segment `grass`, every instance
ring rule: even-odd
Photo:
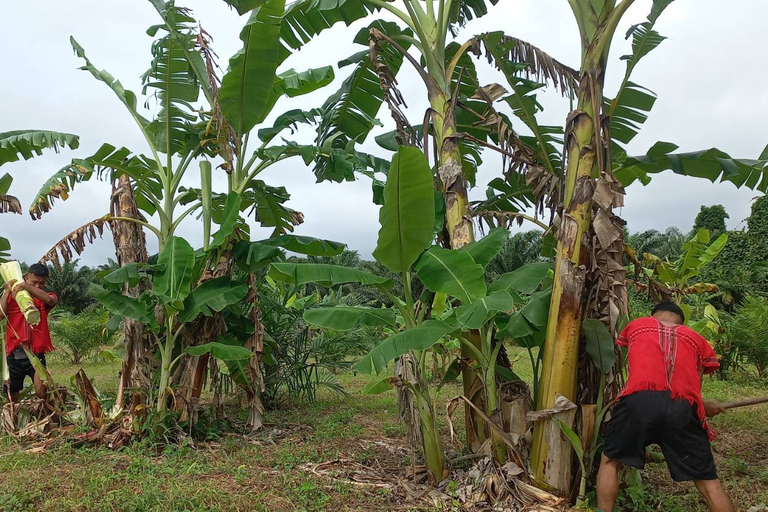
[[[361,389],[375,377],[349,374],[338,375],[350,396],[321,391],[316,404],[296,404],[265,414],[266,429],[253,441],[212,430],[209,441],[166,448],[160,456],[148,443],[138,443],[118,451],[101,448],[76,448],[66,443],[34,454],[7,437],[0,437],[0,511],[32,510],[49,511],[179,511],[183,510],[314,511],[411,511],[432,510],[426,504],[409,501],[402,489],[353,484],[343,478],[334,479],[321,472],[313,473],[314,465],[340,460],[344,471],[358,464],[388,478],[403,476],[410,463],[404,427],[398,420],[396,394],[364,395]],[[768,501],[768,407],[755,406],[730,412],[711,421],[719,436],[714,446],[720,474],[739,511]],[[643,475],[643,487],[624,490],[625,510],[679,512],[706,510],[692,486],[672,483],[663,465],[649,465]],[[705,396],[726,401],[768,394],[768,384],[736,380],[728,382],[706,380]],[[85,369],[100,390],[114,393],[119,367],[117,363],[90,363]],[[80,368],[52,359],[50,367],[55,379],[65,383]],[[531,370],[526,353],[512,353],[516,373],[530,378]],[[438,408],[450,398],[461,393],[458,385],[445,388],[438,399]],[[463,414],[456,413],[457,431],[462,432]],[[460,454],[446,443],[450,458]],[[444,421],[440,427],[447,441],[448,432]]]
[[[710,420],[710,425],[718,434],[712,445],[720,479],[738,511],[747,511],[751,506],[768,505],[768,406],[758,405],[729,411]],[[706,505],[690,483],[674,483],[669,477],[665,465],[647,465],[643,477],[646,508],[637,508],[639,512],[646,510],[662,510],[670,512],[706,512]],[[703,390],[704,397],[724,402],[768,395],[768,383],[738,378],[729,381],[705,379]],[[663,508],[653,508],[661,503]]]

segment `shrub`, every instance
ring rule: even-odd
[[[50,327],[54,338],[54,342],[72,364],[81,364],[83,360],[94,357],[102,345],[108,341],[103,338],[103,333],[109,320],[109,314],[100,307],[89,307],[77,315],[64,315],[57,321],[51,323]]]
[[[735,314],[726,321],[725,330],[723,337],[731,346],[737,348],[740,356],[748,363],[754,365],[760,378],[768,377],[768,321],[768,300],[763,297],[748,296],[741,305],[737,306]]]

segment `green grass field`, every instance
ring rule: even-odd
[[[346,374],[338,376],[350,395],[344,396],[323,391],[315,405],[298,404],[265,414],[266,427],[260,435],[250,439],[211,430],[210,440],[166,448],[161,454],[144,442],[116,451],[100,448],[75,448],[65,442],[36,454],[7,437],[0,439],[0,510],[68,511],[73,510],[138,511],[216,510],[271,511],[351,511],[434,510],[424,503],[412,499],[397,483],[397,477],[405,478],[410,456],[405,440],[405,429],[398,419],[395,393],[364,395],[361,390],[371,377]],[[751,506],[768,502],[768,406],[757,406],[733,411],[711,421],[719,435],[714,447],[721,476],[739,511],[745,511]],[[663,465],[650,466],[643,474],[644,487],[622,492],[626,510],[703,511],[707,509],[690,485],[672,483]],[[727,382],[706,380],[705,395],[724,401],[768,394],[768,385],[739,381]],[[114,390],[119,365],[114,363],[86,364],[86,371],[101,391]],[[50,365],[55,379],[65,383],[79,368],[53,360]],[[518,358],[514,370],[524,377],[531,377],[527,358]],[[461,391],[458,386],[444,390],[440,397],[441,404]],[[354,481],[356,470],[364,468],[369,481]],[[453,447],[449,457],[460,455]],[[335,479],[327,470],[338,470]],[[370,479],[378,474],[380,481]]]

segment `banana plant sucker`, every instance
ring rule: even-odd
[[[574,401],[576,393],[579,347],[585,299],[585,269],[588,262],[588,234],[592,221],[592,200],[596,178],[610,167],[602,113],[603,99],[603,88],[610,45],[618,23],[634,0],[610,0],[603,2],[599,12],[592,0],[568,0],[578,23],[582,44],[582,58],[577,109],[568,116],[564,143],[567,154],[564,198],[558,240],[554,282],[543,356],[538,409],[551,408],[558,394]],[[565,461],[547,461],[548,446],[545,437],[548,420],[542,420],[535,425],[531,464],[538,482],[567,492],[572,477],[561,470]]]

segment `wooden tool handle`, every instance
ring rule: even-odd
[[[729,409],[748,406],[758,404],[764,403],[768,403],[768,397],[762,397],[760,398],[756,398],[744,400],[742,401],[730,402],[722,404],[725,409]]]

